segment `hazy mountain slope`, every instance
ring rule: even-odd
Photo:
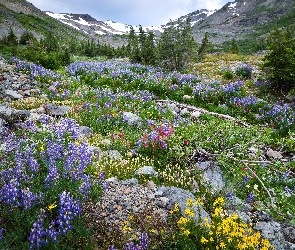
[[[68,24],[68,25],[86,33],[90,35],[118,35],[129,34],[131,25],[124,24],[115,22],[111,20],[105,21],[99,21],[87,14],[73,14],[63,13],[57,14],[50,12],[45,12],[50,16],[58,20],[63,23]],[[151,31],[155,33],[160,34],[163,30],[163,26],[150,26],[148,27],[143,27],[143,30],[147,32]],[[135,31],[139,31],[139,26],[134,26]]]
[[[57,36],[66,37],[74,37],[78,39],[86,38],[85,37],[82,32],[76,30],[66,25],[61,23],[54,19],[50,17],[30,3],[24,0],[0,0],[0,39],[4,36],[8,34],[10,27],[18,37],[26,30],[30,31],[38,38],[42,37],[46,32],[50,31],[54,32]]]
[[[200,43],[205,32],[209,32],[211,41],[217,44],[221,44],[222,42],[230,40],[233,38],[240,40],[248,38],[253,35],[257,37],[262,36],[274,28],[274,26],[291,26],[295,19],[291,20],[291,17],[288,21],[286,18],[284,24],[280,20],[285,18],[288,15],[293,12],[295,8],[295,4],[293,0],[236,0],[236,1],[228,3],[208,17],[193,25],[194,38]]]

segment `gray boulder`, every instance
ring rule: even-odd
[[[13,90],[5,90],[5,92],[4,92],[6,96],[12,99],[22,99],[23,97],[22,95],[17,92]]]
[[[162,195],[160,196],[165,197],[169,199],[169,202],[167,206],[168,209],[173,210],[174,208],[175,203],[178,203],[179,208],[182,215],[186,217],[185,213],[185,209],[187,209],[186,203],[189,198],[195,203],[196,199],[194,195],[190,192],[186,190],[179,188],[171,186],[172,187],[159,187],[158,192]],[[203,208],[199,203],[198,205],[194,205],[192,208],[194,211],[194,219],[197,225],[199,222],[199,218],[204,224],[205,222],[205,218],[207,218],[209,223],[211,222],[211,219],[209,215]]]
[[[45,109],[47,115],[56,116],[65,116],[69,111],[70,113],[71,107],[65,105],[59,106],[54,105],[50,103],[48,103],[44,105],[44,109]]]
[[[129,125],[138,126],[136,127],[141,127],[142,123],[142,118],[137,115],[130,112],[123,112],[122,115],[123,121],[126,121]]]
[[[94,157],[97,161],[100,161],[103,155],[103,154],[102,150],[98,147],[92,146],[88,146],[88,147],[92,153]]]
[[[222,190],[225,186],[225,183],[223,178],[223,174],[221,170],[218,165],[214,162],[208,161],[204,162],[202,162],[198,163],[197,168],[203,171],[203,177],[210,185],[213,192],[218,192]]]
[[[284,250],[295,249],[290,247],[294,244],[285,240],[284,233],[280,223],[273,221],[263,222],[265,221],[259,221],[254,228],[256,230],[260,231],[262,239],[263,238],[268,238],[273,246],[275,250]]]
[[[17,123],[21,121],[23,121],[30,116],[30,112],[26,110],[18,110],[11,108],[5,104],[0,104],[0,118],[7,122],[7,123],[13,125],[11,124]]]
[[[123,158],[119,151],[115,150],[106,150],[108,151],[103,151],[102,156],[108,157],[109,158],[113,160],[117,159],[121,159]]]
[[[80,126],[79,129],[80,134],[79,132],[79,138],[88,138],[93,134],[93,130],[90,128],[86,126]]]
[[[134,172],[135,177],[137,175],[149,175],[153,177],[157,177],[158,175],[158,174],[154,169],[152,166],[144,166]]]

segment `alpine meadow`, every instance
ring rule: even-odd
[[[42,11],[25,0],[0,0],[0,249],[26,249],[153,250],[175,250],[266,249],[285,250],[295,249],[295,0],[235,0],[214,11],[198,10],[162,25],[149,27],[125,25],[111,21],[99,21],[87,14],[54,13]]]

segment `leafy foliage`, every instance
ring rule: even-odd
[[[158,64],[162,67],[171,70],[179,70],[183,69],[192,61],[195,56],[196,43],[191,34],[191,29],[190,24],[188,19],[186,23],[178,22],[178,26],[171,22],[169,23],[167,28],[165,28],[158,42],[157,51],[158,49]]]
[[[267,75],[267,79],[271,82],[271,86],[275,89],[280,91],[287,92],[295,87],[295,41],[294,34],[290,29],[284,30],[275,29],[275,31],[269,35],[267,42],[268,42],[268,49],[271,51],[266,55],[264,59],[263,67]]]

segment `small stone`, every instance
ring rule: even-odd
[[[93,130],[90,128],[86,126],[80,126],[79,129],[79,133],[80,131],[79,137],[81,138],[83,137],[88,138],[93,134]]]
[[[47,114],[53,116],[64,116],[68,113],[70,112],[71,108],[71,107],[65,105],[61,106],[57,106],[50,103],[45,104],[44,106],[46,113]]]
[[[25,95],[25,92],[21,90],[18,90],[17,93],[23,96]]]
[[[108,139],[103,139],[100,143],[105,146],[110,146],[111,145],[111,141]]]
[[[169,199],[166,197],[161,197],[157,199],[156,204],[160,207],[164,208],[165,207],[169,204]]]
[[[281,153],[277,151],[275,151],[271,149],[269,149],[266,153],[266,154],[269,158],[278,159],[282,159],[283,157]]]
[[[153,177],[157,177],[158,175],[158,174],[154,169],[152,166],[145,166],[139,169],[134,172],[134,175],[149,175]]]
[[[190,113],[187,108],[182,108],[180,112],[180,116],[184,116],[190,114]]]
[[[128,209],[131,208],[131,203],[129,202],[125,202],[124,205],[124,207]]]
[[[10,98],[15,99],[22,99],[23,97],[22,95],[13,90],[5,90],[5,94]]]
[[[131,193],[130,189],[126,189],[122,192],[127,195]]]
[[[111,213],[116,209],[112,206],[108,208],[108,212]]]
[[[195,112],[191,113],[190,117],[192,120],[197,119],[201,116],[201,112],[197,111],[193,111]]]
[[[123,158],[121,154],[120,155],[119,151],[115,150],[108,150],[106,151],[105,151],[101,154],[104,156],[109,158],[113,160],[117,159],[121,159]]]
[[[254,147],[250,147],[249,149],[248,147],[248,151],[252,153],[257,154],[259,150],[258,149]]]
[[[153,181],[149,181],[146,185],[146,187],[148,190],[152,190],[156,188],[157,186],[156,185]]]
[[[183,100],[189,100],[195,98],[193,96],[185,95],[183,96]]]
[[[93,146],[89,146],[87,147],[91,150],[89,151],[92,151],[94,158],[98,161],[100,161],[103,155],[103,154],[102,150],[98,147]]]

